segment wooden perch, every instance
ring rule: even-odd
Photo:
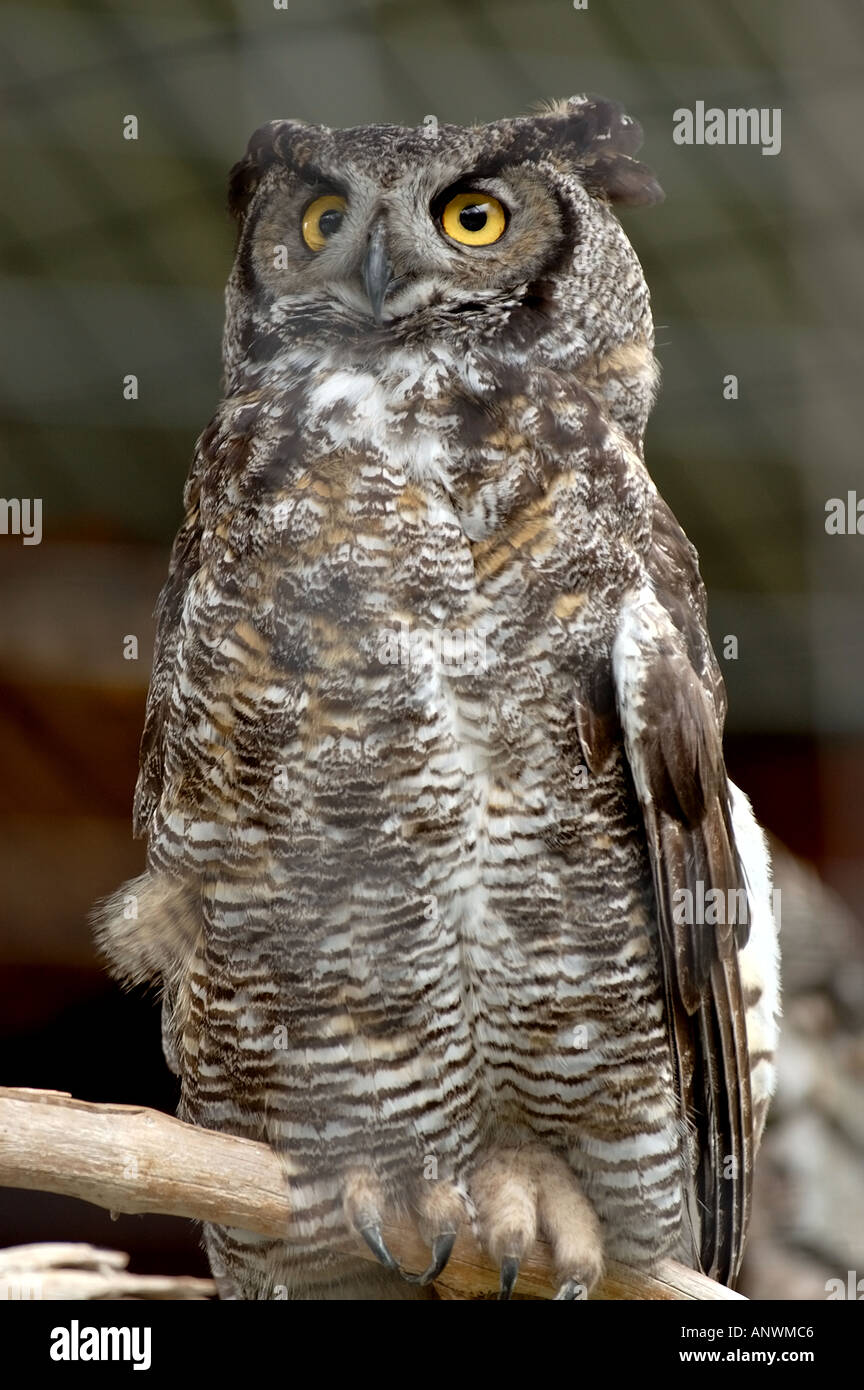
[[[169,1214],[290,1239],[291,1211],[285,1188],[283,1161],[264,1144],[187,1125],[165,1114],[140,1107],[82,1102],[60,1092],[0,1088],[0,1186],[35,1189],[74,1197],[117,1212]],[[652,1276],[613,1262],[592,1297],[607,1300],[735,1300],[741,1296],[676,1262],[665,1259]],[[435,1285],[443,1298],[468,1299],[492,1294],[497,1288],[498,1272],[467,1229],[462,1229],[448,1267]],[[537,1298],[550,1299],[555,1287],[549,1247],[540,1240],[520,1268],[518,1293]],[[387,1243],[406,1268],[421,1269],[428,1263],[428,1250],[409,1220],[392,1222],[383,1228]],[[349,1247],[359,1257],[375,1259],[359,1239]]]
[[[214,1281],[181,1276],[159,1276],[132,1274],[125,1269],[130,1257],[122,1252],[94,1247],[87,1243],[57,1243],[18,1246],[0,1250],[0,1299],[8,1300],[73,1301],[164,1300],[202,1300],[214,1297],[216,1288]]]

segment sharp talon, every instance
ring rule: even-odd
[[[360,1233],[366,1243],[382,1264],[388,1269],[396,1271],[400,1268],[397,1262],[388,1248],[383,1238],[380,1227],[376,1225],[370,1225],[360,1229]]]
[[[420,1278],[420,1283],[425,1285],[437,1279],[447,1266],[456,1240],[456,1232],[440,1234],[433,1242],[433,1262]]]
[[[408,1282],[425,1286],[437,1279],[445,1268],[450,1258],[456,1239],[456,1233],[443,1233],[434,1238],[432,1246],[432,1261],[428,1268],[421,1274],[406,1274],[403,1270],[403,1278]]]
[[[519,1273],[520,1263],[516,1257],[505,1257],[500,1263],[500,1284],[499,1301],[510,1299]]]
[[[564,1281],[556,1293],[553,1301],[584,1301],[587,1296],[585,1285],[571,1278]]]

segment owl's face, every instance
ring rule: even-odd
[[[534,340],[556,323],[556,307],[566,298],[572,334],[594,352],[591,329],[601,278],[607,295],[617,278],[627,317],[633,317],[634,264],[641,285],[641,270],[609,203],[649,203],[663,196],[651,174],[631,156],[641,141],[640,128],[611,104],[577,97],[540,115],[469,128],[439,126],[432,130],[382,126],[336,131],[289,121],[273,122],[253,135],[245,157],[232,172],[230,203],[241,224],[236,261],[228,289],[227,370],[275,359],[290,344],[415,342],[424,337],[487,345],[499,334],[512,343]]]
[[[375,171],[351,161],[301,173],[275,169],[262,193],[248,244],[249,263],[258,283],[275,300],[287,295],[345,322],[391,324],[416,316],[433,304],[443,314],[476,314],[498,297],[512,295],[521,283],[534,281],[554,264],[573,237],[572,218],[536,167],[520,165],[494,174],[434,158],[427,163],[411,162],[386,182]]]

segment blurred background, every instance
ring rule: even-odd
[[[864,1270],[864,630],[861,612],[864,536],[826,534],[826,503],[864,485],[860,438],[864,288],[861,261],[864,8],[853,0],[611,0],[455,0],[68,0],[4,5],[5,151],[0,237],[2,496],[42,500],[42,543],[0,533],[0,1021],[3,1083],[67,1090],[84,1099],[175,1107],[174,1080],[161,1059],[158,1008],[147,995],[122,996],[95,960],[86,919],[92,903],[143,867],[143,847],[131,839],[130,817],[153,636],[151,613],[164,575],[194,441],[217,403],[223,290],[234,238],[224,207],[227,173],[256,125],[287,115],[327,124],[471,122],[520,113],[539,100],[592,91],[620,100],[645,126],[644,156],[667,191],[666,204],[625,216],[652,290],[664,387],[646,437],[649,469],[701,554],[713,637],[729,689],[728,765],[779,842],[787,1000],[780,1092],[766,1143],[744,1291],[760,1298],[825,1298],[825,1280]],[[0,1244],[77,1238],[131,1251],[136,1270],[204,1272],[194,1226],[166,1218],[119,1218],[59,1197],[0,1191]],[[697,105],[781,109],[782,149],[772,157],[756,147],[676,145],[672,113]],[[128,375],[138,377],[137,399],[123,398]]]

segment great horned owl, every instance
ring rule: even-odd
[[[181,1079],[183,1119],[269,1143],[281,1154],[296,1216],[285,1240],[205,1227],[206,1244],[225,1297],[420,1297],[442,1269],[461,1223],[470,1223],[499,1269],[505,1298],[538,1231],[551,1243],[562,1299],[579,1297],[599,1279],[605,1254],[643,1267],[674,1253],[729,1282],[737,1272],[747,1225],[753,1157],[772,1087],[778,996],[768,853],[745,796],[726,779],[721,745],[725,692],[708,638],[697,556],[645,470],[642,439],[657,379],[649,298],[640,265],[610,205],[652,203],[663,195],[635,154],[642,132],[615,104],[579,96],[535,115],[481,126],[328,128],[282,119],[257,130],[229,182],[239,241],[227,291],[224,400],[198,444],[159,617],[134,817],[149,850],[134,922],[109,905],[99,936],[119,975],[161,982],[166,1057]],[[430,1246],[429,1268],[405,1280],[381,1234],[393,1212],[413,1213]],[[353,1253],[361,1234],[380,1258],[381,1269]]]

